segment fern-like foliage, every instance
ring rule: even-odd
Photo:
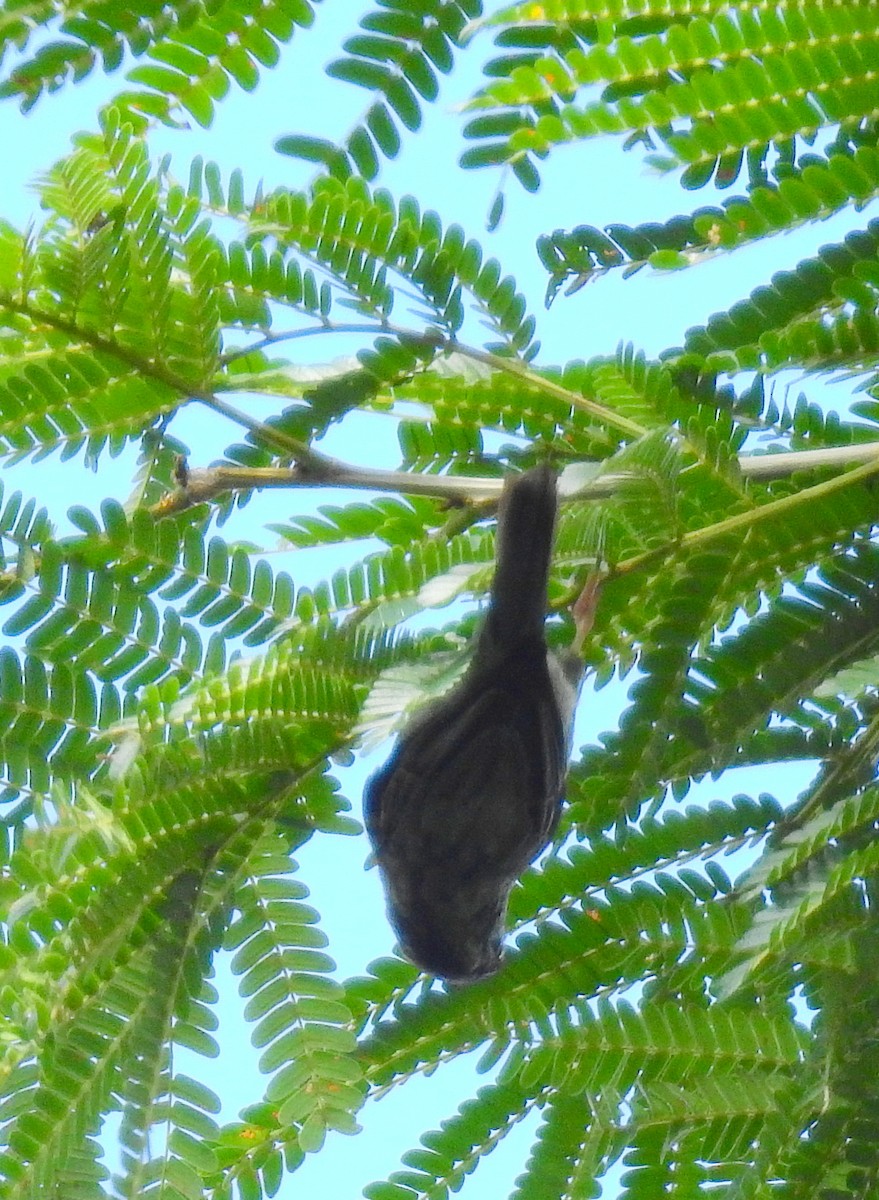
[[[663,222],[634,227],[581,225],[543,237],[537,250],[549,274],[547,304],[563,286],[569,294],[605,271],[621,268],[628,274],[648,264],[658,270],[681,269],[753,241],[868,203],[876,194],[877,169],[874,83],[870,63],[879,28],[870,6],[802,5],[772,12],[749,4],[723,5],[698,13],[688,4],[669,6],[618,5],[600,19],[583,4],[515,5],[475,24],[496,29],[496,46],[504,52],[485,67],[492,79],[470,103],[475,115],[464,131],[474,144],[461,158],[466,167],[506,164],[529,189],[539,187],[538,163],[557,147],[608,133],[628,134],[630,147],[644,143],[650,163],[664,170],[682,166],[681,184],[692,191],[710,184],[723,191],[744,177],[747,193]],[[843,353],[873,347],[866,317],[849,334],[837,333]]]
[[[776,168],[777,180],[760,177],[753,181],[746,194],[724,200],[721,206],[703,206],[691,215],[681,215],[665,222],[637,226],[611,225],[602,230],[584,224],[569,231],[559,230],[538,240],[538,253],[550,276],[546,300],[549,306],[562,286],[569,295],[602,274],[619,269],[627,276],[647,266],[660,270],[680,270],[737,247],[832,216],[850,206],[863,207],[875,197],[879,180],[879,158],[876,147],[876,132],[872,121],[858,126],[850,137],[833,140],[823,155],[808,153],[785,169]]]
[[[255,88],[263,71],[277,65],[281,47],[290,41],[297,29],[312,25],[315,8],[305,0],[270,2],[255,13],[234,3],[211,2],[166,8],[146,2],[119,9],[102,3],[85,3],[71,6],[63,13],[48,3],[22,15],[10,9],[0,34],[3,49],[16,47],[18,62],[0,83],[0,96],[17,98],[25,113],[44,95],[83,79],[96,70],[115,71],[128,56],[150,60],[129,70],[127,79],[138,86],[116,98],[135,119],[152,118],[176,125],[191,117],[203,126],[212,123],[216,105],[233,83],[248,92]]]
[[[737,177],[746,151],[765,156],[768,147],[840,122],[853,122],[872,114],[871,48],[877,36],[876,15],[868,5],[831,8],[819,3],[772,13],[746,4],[724,5],[698,16],[687,3],[672,8],[618,5],[601,21],[585,6],[575,2],[536,7],[523,4],[504,9],[484,23],[502,27],[497,44],[515,51],[488,68],[497,78],[472,102],[479,115],[468,125],[467,136],[483,142],[466,153],[465,166],[504,162],[519,163],[522,177],[537,180],[533,158],[543,157],[556,145],[613,132],[655,137],[676,160],[690,166],[689,183],[704,182],[719,170],[726,184]],[[597,85],[604,85],[597,100],[587,91]]]
[[[344,179],[356,174],[371,182],[378,174],[382,158],[395,158],[400,151],[402,131],[416,132],[422,124],[422,101],[435,102],[439,93],[438,75],[448,74],[453,67],[462,31],[470,20],[482,15],[480,0],[429,0],[414,7],[403,0],[386,1],[361,19],[359,32],[343,43],[344,56],[328,64],[327,73],[331,78],[352,84],[373,94],[373,99],[363,116],[340,145],[325,139],[301,134],[284,137],[277,144],[278,151],[321,163],[331,175]]]
[[[23,55],[4,86],[27,104],[96,66],[146,54],[127,91],[39,182],[48,220],[28,234],[0,225],[0,457],[35,493],[0,492],[0,899],[0,1191],[11,1200],[49,1196],[263,1200],[336,1132],[357,1134],[376,1098],[477,1049],[485,1084],[364,1193],[372,1200],[428,1200],[456,1191],[514,1128],[534,1118],[536,1139],[512,1194],[518,1200],[589,1196],[616,1169],[620,1196],[863,1198],[876,1194],[876,910],[879,732],[876,400],[859,400],[850,419],[821,409],[808,395],[814,374],[875,372],[877,231],[872,223],[774,279],[653,362],[628,345],[585,363],[543,364],[526,295],[477,241],[410,196],[394,197],[374,180],[482,23],[500,28],[466,163],[509,163],[527,186],[553,146],[605,131],[638,133],[686,165],[684,184],[731,183],[747,167],[747,194],[672,222],[557,232],[540,243],[552,293],[613,269],[673,268],[869,201],[876,193],[872,6],[614,8],[600,16],[564,1],[506,9],[483,22],[476,6],[431,2],[370,11],[329,72],[373,92],[365,118],[339,147],[306,132],[284,145],[327,168],[303,190],[264,190],[197,158],[185,182],[151,162],[138,111],[170,121],[178,105],[206,123],[231,77],[247,88],[312,11],[305,3],[112,12],[103,4],[69,11],[54,47],[32,37],[55,12],[9,13],[0,31]],[[570,605],[598,556],[606,566],[583,703],[600,709],[606,684],[628,689],[617,726],[574,755],[558,840],[512,890],[508,958],[498,977],[442,991],[391,951],[341,980],[298,853],[309,839],[361,834],[337,772],[358,745],[382,740],[461,673],[494,560],[494,504],[502,474],[548,458],[560,468],[563,499],[549,586],[551,644],[571,642]],[[257,543],[248,503],[258,488],[343,483],[380,493],[273,521],[287,548],[351,550],[330,579],[303,587]],[[197,1078],[199,1060],[225,1049],[218,963],[230,966],[266,1086],[221,1125],[221,1099]],[[70,508],[64,525],[36,503],[49,471],[75,457],[101,469],[109,455],[127,455],[135,482],[127,500]],[[733,767],[816,763],[805,792],[697,803],[693,786]],[[374,472],[327,457],[320,440],[354,413],[396,436],[397,472]],[[179,412],[191,404],[237,423],[241,434],[207,470],[180,435]],[[357,357],[317,370],[294,359],[297,341],[330,330],[360,339]],[[763,376],[788,367],[806,376],[803,397],[778,404]],[[254,393],[275,406],[263,422],[248,415]],[[801,140],[834,125],[815,152]]]

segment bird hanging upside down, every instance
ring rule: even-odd
[[[583,672],[580,648],[592,622],[598,590],[598,575],[592,576],[572,609],[577,633],[571,650],[557,655],[547,649],[544,633],[548,578],[557,505],[555,472],[543,465],[507,480],[500,504],[495,572],[486,619],[477,637],[473,659],[462,680],[444,697],[426,707],[402,734],[387,764],[368,781],[365,796],[365,823],[383,877],[389,917],[407,957],[428,973],[456,982],[471,982],[499,970],[508,896],[514,881],[550,841],[559,819],[571,740],[573,717]]]

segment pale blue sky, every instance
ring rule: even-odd
[[[651,354],[680,343],[687,328],[737,300],[778,270],[788,267],[866,219],[847,216],[670,276],[645,271],[625,281],[619,273],[542,309],[546,277],[533,248],[538,235],[559,227],[661,219],[718,200],[714,193],[684,194],[673,176],[662,178],[644,169],[639,152],[624,153],[617,139],[560,151],[543,168],[543,188],[534,197],[509,180],[504,223],[494,235],[485,234],[485,219],[499,178],[495,171],[461,172],[455,163],[464,146],[457,106],[471,93],[479,78],[478,65],[492,45],[485,36],[471,45],[454,77],[444,82],[439,103],[427,109],[423,134],[406,138],[398,161],[385,165],[379,182],[398,195],[412,191],[424,207],[436,208],[446,224],[457,221],[515,276],[537,316],[543,347],[538,366],[613,352],[619,340],[631,340]],[[259,177],[269,186],[304,184],[309,166],[276,155],[273,141],[286,133],[306,133],[331,139],[342,137],[366,106],[363,91],[322,77],[323,64],[337,55],[366,6],[356,0],[330,0],[317,9],[314,29],[298,32],[275,71],[265,75],[255,93],[230,92],[210,130],[155,131],[150,141],[156,154],[172,152],[177,176],[186,179],[190,160],[197,152],[218,162],[226,176],[235,165],[243,168],[249,191]],[[467,1059],[445,1065],[431,1080],[416,1079],[362,1113],[367,1132],[356,1139],[338,1139],[282,1186],[280,1197],[355,1197],[363,1185],[398,1168],[400,1154],[418,1143],[419,1134],[450,1115],[479,1084]],[[323,838],[312,841],[298,856],[342,975],[360,973],[370,959],[389,952],[393,939],[385,920],[376,872],[364,873],[365,839]],[[4,163],[0,195],[0,216],[20,226],[38,213],[27,181],[68,149],[72,133],[94,127],[94,109],[123,85],[120,75],[96,78],[45,99],[24,119],[8,102],[0,108],[0,140]],[[16,486],[38,495],[60,521],[72,499],[89,504],[109,495],[123,501],[129,489],[131,458],[125,455],[90,474],[78,463],[22,464],[12,472]],[[263,1084],[234,993],[222,1003],[224,1054],[218,1062],[192,1065],[224,1098],[227,1118],[260,1096]],[[463,1199],[504,1196],[523,1167],[534,1120],[517,1129],[463,1187]],[[393,422],[355,415],[332,434],[327,447],[339,456],[371,464],[394,461]],[[769,790],[788,802],[807,781],[809,770],[790,767],[782,771],[740,771],[694,790],[687,802]],[[341,494],[273,493],[249,506],[244,520],[253,540],[274,543],[259,525],[309,511],[316,502],[342,503]],[[192,465],[207,463],[231,438],[214,417],[193,409],[185,413],[173,431],[196,448]],[[586,692],[576,733],[579,744],[612,724],[624,693],[617,687],[592,704]],[[325,576],[339,561],[326,552],[291,553],[287,566],[298,585]],[[322,361],[355,348],[349,340],[324,337],[295,344],[302,361]],[[358,811],[365,772],[383,758],[382,752],[344,772],[344,788]]]

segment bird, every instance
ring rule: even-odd
[[[570,650],[559,653],[548,650],[545,635],[547,592],[557,508],[557,477],[551,466],[542,465],[506,479],[499,506],[495,570],[485,619],[476,637],[472,659],[463,677],[446,695],[424,707],[401,734],[388,762],[367,781],[364,798],[365,824],[384,885],[388,915],[404,956],[427,973],[461,986],[494,974],[502,965],[507,901],[514,881],[550,842],[559,821],[571,744],[573,717],[583,677],[582,642],[593,621],[599,578],[593,573],[573,608],[576,635]]]

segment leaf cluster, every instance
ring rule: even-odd
[[[871,398],[843,418],[807,399],[780,406],[763,381],[771,371],[858,373],[875,389],[877,229],[871,223],[768,283],[653,362],[628,345],[586,363],[544,366],[525,294],[473,237],[373,182],[468,37],[491,24],[502,49],[474,106],[467,165],[507,162],[527,186],[554,145],[602,132],[638,132],[686,163],[687,187],[749,175],[748,195],[669,223],[550,234],[540,245],[551,289],[617,268],[678,266],[871,200],[877,170],[869,5],[714,10],[616,5],[600,18],[573,3],[515,6],[482,23],[478,9],[428,2],[370,12],[329,73],[374,92],[365,118],[339,148],[299,134],[284,147],[324,167],[306,188],[266,191],[197,158],[185,183],[151,160],[130,92],[39,183],[48,219],[28,234],[0,225],[0,459],[28,467],[37,492],[52,468],[128,455],[136,484],[128,502],[72,507],[63,526],[22,491],[0,494],[0,817],[0,1177],[3,1195],[262,1200],[335,1132],[355,1134],[375,1098],[476,1050],[487,1084],[404,1156],[400,1171],[366,1189],[371,1200],[435,1199],[456,1190],[514,1127],[535,1115],[536,1139],[512,1194],[519,1199],[591,1195],[616,1165],[621,1196],[872,1197],[876,1186],[876,934],[879,593],[877,407]],[[559,842],[519,880],[510,901],[511,945],[503,972],[466,990],[441,990],[393,955],[341,980],[296,855],[308,840],[360,833],[339,775],[359,743],[383,738],[459,674],[493,567],[495,498],[502,474],[547,459],[566,471],[549,590],[551,643],[571,642],[570,604],[599,555],[606,567],[583,704],[613,683],[623,709],[616,726],[574,755]],[[4,87],[27,101],[126,53],[152,59],[129,77],[152,91],[140,109],[171,120],[174,101],[207,122],[230,77],[249,87],[311,8],[224,4],[120,13],[89,4],[65,19],[59,46],[29,46],[50,10],[0,26],[26,56]],[[327,580],[304,587],[239,531],[241,510],[259,487],[378,480],[325,454],[320,439],[353,414],[395,431],[398,469],[376,490],[395,492],[276,521],[297,572],[308,548],[347,546],[350,559]],[[221,1053],[219,966],[234,974],[266,1087],[223,1124],[220,1098],[196,1078],[198,1058]],[[805,793],[684,804],[693,786],[733,768],[816,762]],[[237,422],[241,440],[223,448],[210,488],[197,493],[178,416],[191,405]],[[317,372],[295,360],[296,342],[330,331],[359,338],[357,359]],[[838,125],[819,154],[802,152],[802,136]],[[112,1179],[101,1162],[109,1128],[120,1130]],[[247,415],[254,394],[275,405],[264,422]],[[739,851],[751,864],[737,881],[723,867]]]

